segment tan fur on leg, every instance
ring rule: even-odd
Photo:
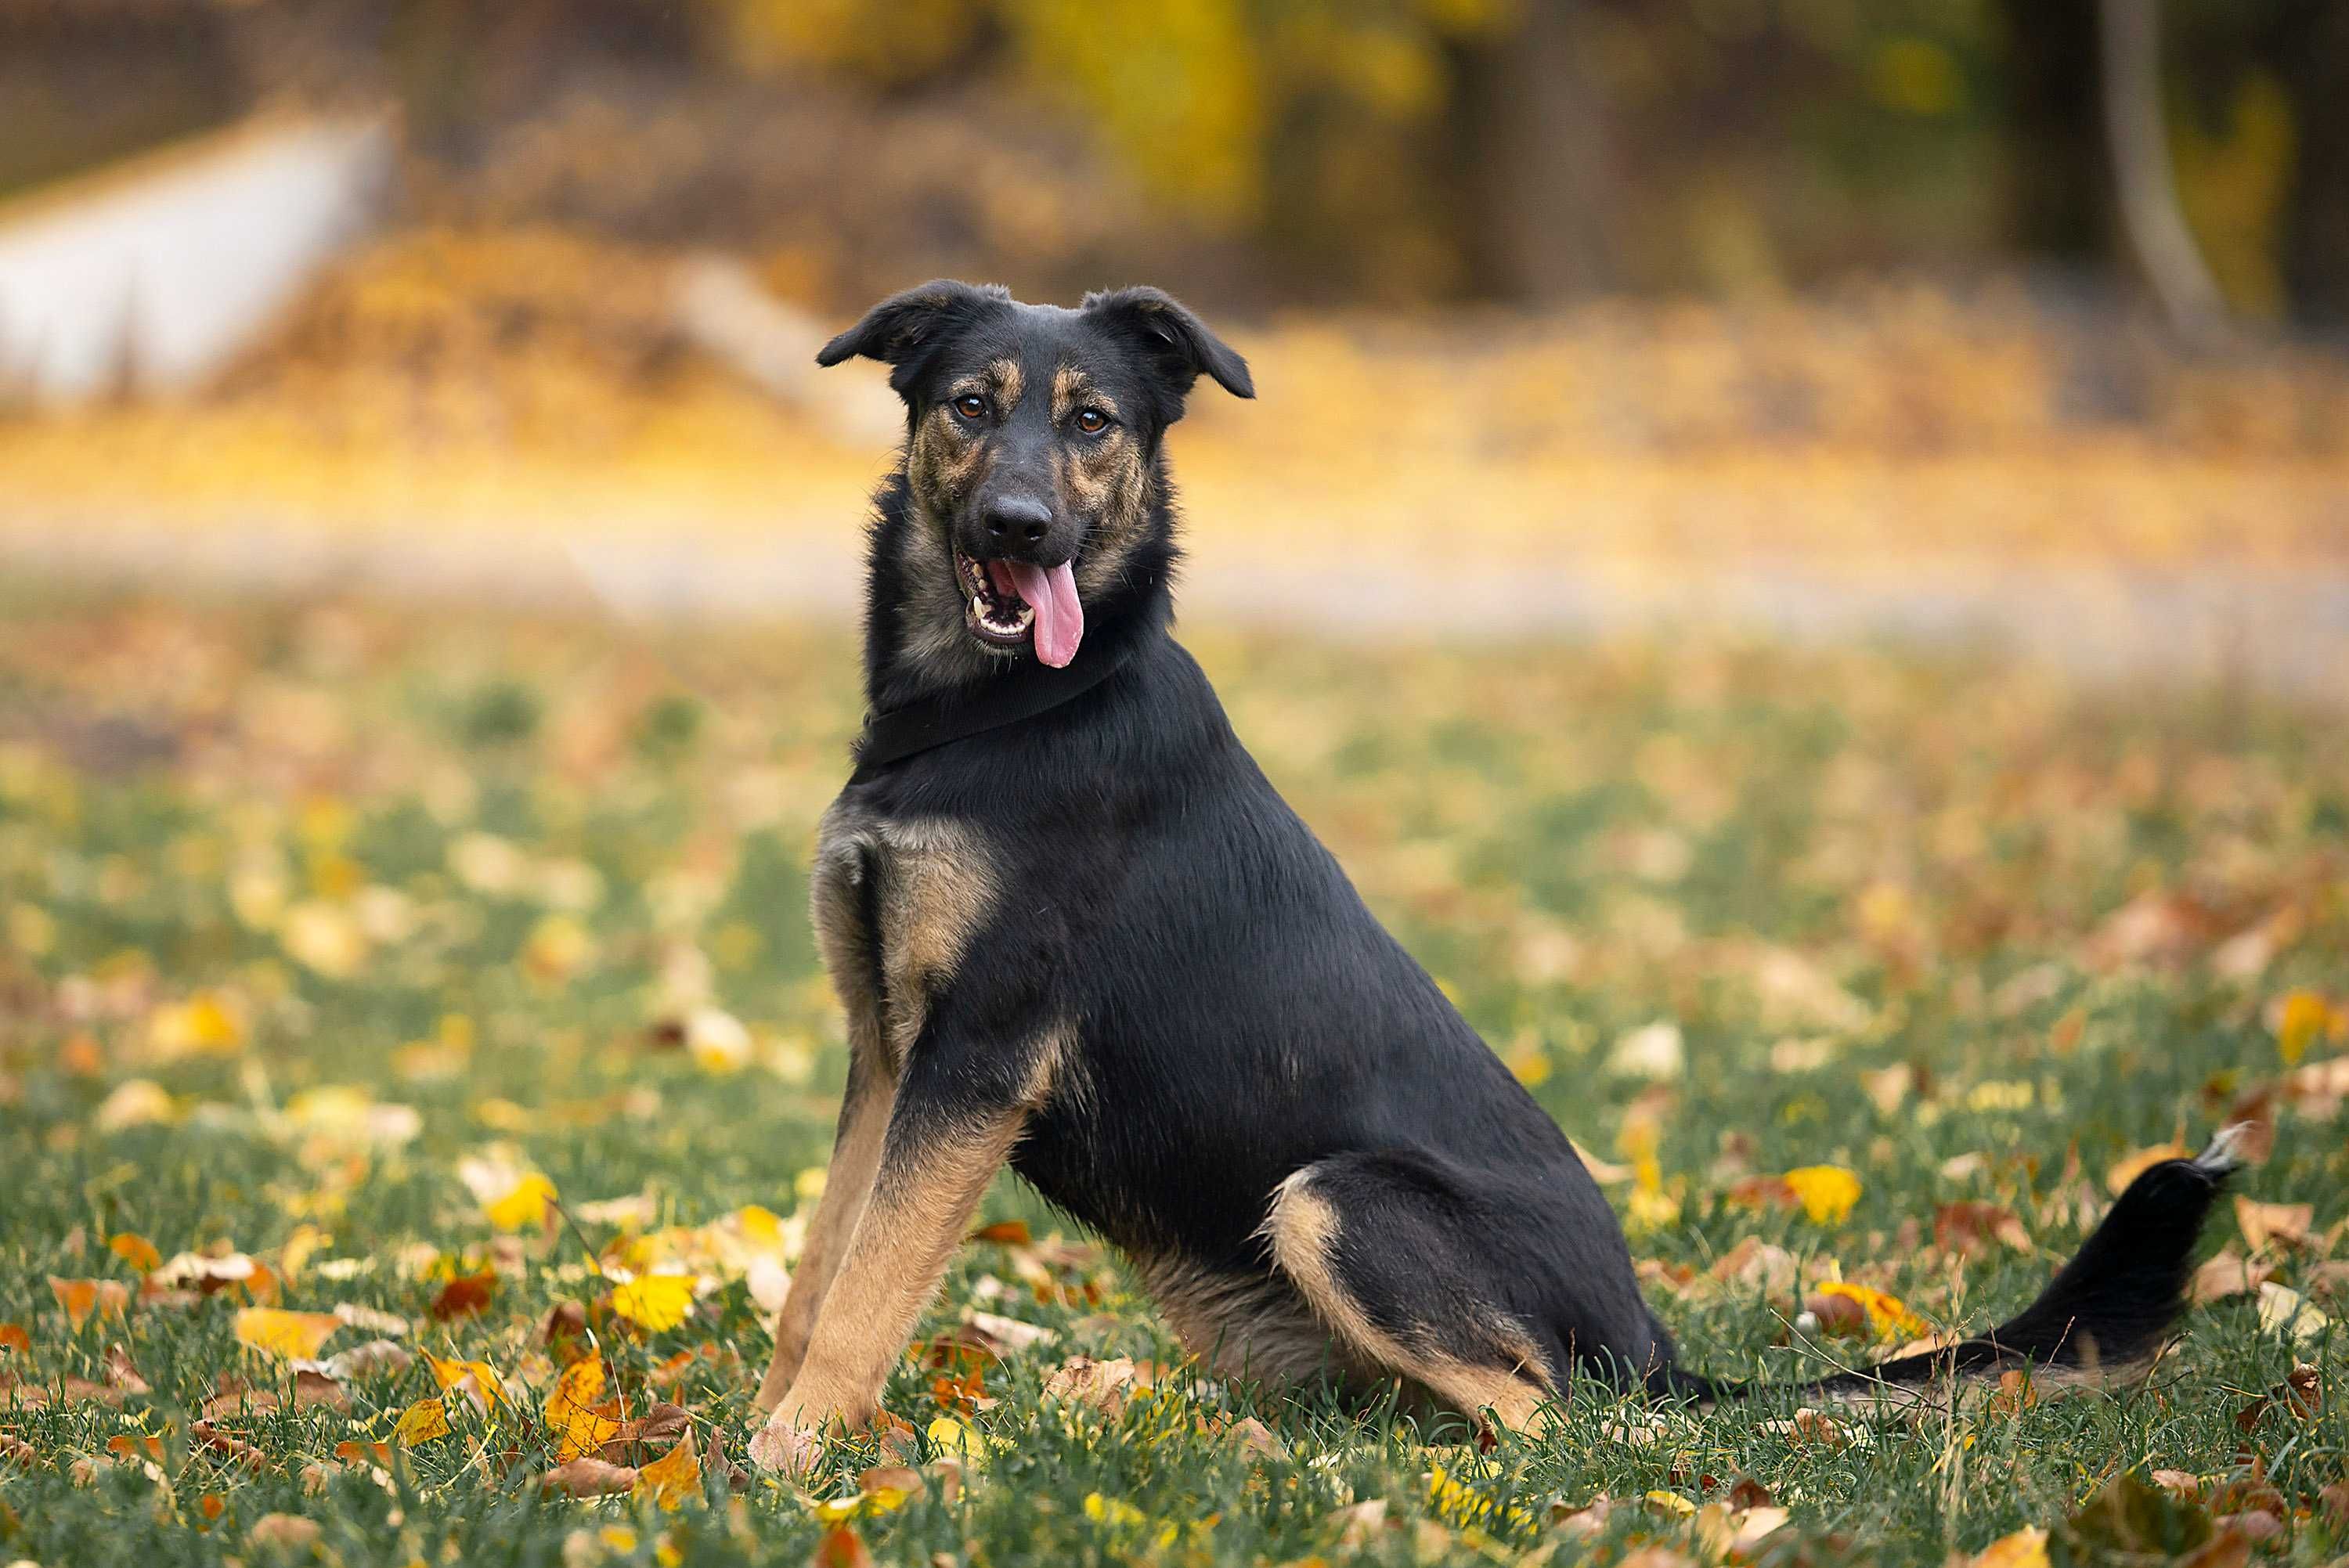
[[[1474,1417],[1487,1409],[1512,1430],[1539,1429],[1545,1423],[1540,1406],[1551,1395],[1542,1361],[1522,1329],[1497,1315],[1478,1326],[1506,1347],[1515,1365],[1506,1367],[1475,1364],[1426,1346],[1415,1345],[1378,1326],[1340,1280],[1335,1265],[1335,1247],[1341,1222],[1337,1210],[1312,1190],[1310,1167],[1287,1179],[1278,1190],[1264,1230],[1277,1262],[1336,1337],[1354,1354],[1423,1388],[1460,1413]]]
[[[850,1093],[846,1099],[823,1189],[813,1215],[778,1322],[774,1352],[754,1403],[761,1413],[773,1410],[798,1373],[822,1307],[875,1183],[895,1088],[875,1071],[853,1071]]]
[[[932,1295],[990,1179],[1001,1165],[1027,1119],[1023,1108],[978,1125],[932,1135],[921,1147],[900,1147],[893,1138],[844,1258],[825,1296],[799,1375],[777,1408],[769,1426],[820,1432],[862,1429],[875,1416],[886,1377]]]

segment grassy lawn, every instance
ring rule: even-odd
[[[1661,1416],[1579,1386],[1547,1436],[1478,1444],[1468,1429],[1197,1383],[1123,1269],[1007,1178],[888,1392],[906,1432],[843,1445],[810,1494],[734,1470],[769,1336],[763,1325],[826,1156],[844,1051],[805,923],[803,860],[859,714],[847,637],[782,631],[659,635],[476,613],[65,601],[17,589],[0,617],[0,1561],[461,1563],[1167,1563],[1593,1561],[1938,1563],[2037,1526],[2057,1559],[2153,1561],[2231,1518],[2205,1562],[2326,1561],[2347,1548],[2340,1350],[2349,1193],[2349,731],[2239,693],[2095,692],[1990,660],[1653,641],[1441,654],[1199,637],[1244,738],[1401,935],[1600,1169],[1656,1301],[1694,1367],[1792,1378],[2020,1306],[2095,1219],[2129,1157],[2249,1113],[2273,1124],[2273,1150],[2212,1227],[2230,1252],[2148,1387],[2067,1396],[2024,1387],[1919,1416],[1797,1416],[1795,1398]],[[640,1473],[564,1471],[601,1498],[543,1496],[540,1478],[581,1453]],[[2251,1407],[2304,1361],[2314,1391]]]

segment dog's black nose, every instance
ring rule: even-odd
[[[986,503],[982,520],[992,542],[1008,545],[1032,544],[1043,539],[1051,528],[1053,518],[1050,505],[1037,497],[1011,494],[992,499]]]

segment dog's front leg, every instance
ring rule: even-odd
[[[1015,1058],[992,1051],[977,1072],[970,1053],[950,1050],[926,1037],[901,1079],[883,1141],[874,1185],[820,1309],[799,1371],[750,1448],[754,1460],[771,1469],[802,1470],[814,1462],[825,1434],[866,1427],[876,1414],[887,1376],[912,1335],[993,1174],[1001,1167],[1047,1080],[1050,1047],[1038,1039]]]
[[[875,1049],[853,1050],[848,1079],[824,1186],[810,1224],[778,1322],[774,1352],[755,1400],[761,1413],[775,1409],[799,1372],[823,1303],[843,1260],[875,1181],[895,1096],[894,1077]]]

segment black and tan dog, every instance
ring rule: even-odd
[[[1640,1296],[1620,1226],[1566,1138],[1361,903],[1342,871],[1253,764],[1197,665],[1169,635],[1174,520],[1161,440],[1200,375],[1250,397],[1247,365],[1173,298],[1146,287],[1093,295],[1078,310],[1016,304],[1004,290],[938,282],[886,300],[821,352],[824,366],[861,355],[886,362],[908,411],[908,438],[871,531],[864,668],[871,715],[854,773],[820,829],[812,898],[823,955],[846,1011],[852,1057],[836,1146],[758,1402],[771,1415],[752,1452],[774,1469],[810,1464],[825,1431],[864,1425],[991,1176],[1004,1164],[1125,1253],[1186,1345],[1219,1371],[1276,1385],[1327,1376],[1526,1428],[1577,1370],[1672,1396],[1744,1393],[1677,1368],[1669,1337]],[[2231,1160],[2215,1150],[2145,1172],[2036,1303],[2013,1322],[1951,1349],[1828,1379],[1822,1393],[1879,1391],[2025,1362],[2069,1373],[2143,1366],[2178,1311],[2199,1227]]]

